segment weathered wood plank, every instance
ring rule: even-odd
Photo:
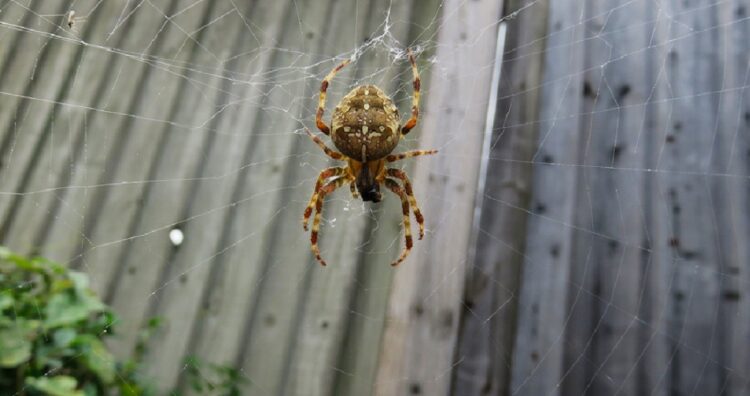
[[[242,338],[247,344],[242,350],[240,366],[255,384],[247,390],[252,394],[292,394],[300,391],[309,394],[326,394],[324,377],[301,377],[304,373],[293,372],[297,363],[316,365],[321,364],[321,370],[330,370],[319,362],[327,360],[324,351],[313,357],[298,357],[306,352],[298,343],[300,323],[304,321],[306,301],[311,300],[312,274],[317,271],[328,274],[339,266],[352,267],[353,262],[342,262],[333,257],[326,257],[331,265],[322,269],[317,262],[311,259],[309,233],[303,231],[300,222],[303,209],[311,193],[311,188],[319,171],[327,165],[324,157],[306,136],[300,135],[290,142],[289,151],[297,154],[308,153],[313,154],[292,157],[283,172],[283,184],[288,186],[277,207],[280,211],[264,243],[262,262],[266,262],[262,280],[259,284],[253,314]],[[357,7],[329,4],[309,4],[307,29],[314,29],[318,53],[331,54],[344,51],[363,37],[367,19],[367,3],[360,3]],[[289,131],[304,124],[315,130],[313,121],[321,79],[335,64],[323,61],[305,81],[304,88],[296,91],[305,93],[304,107],[294,110],[299,118],[283,124]],[[357,61],[337,75],[331,85],[326,118],[348,84],[352,75],[364,65],[361,61]],[[324,256],[330,255],[327,247],[335,236],[325,220],[321,227],[320,239]],[[339,26],[326,21],[341,18],[345,15],[352,15],[355,21],[350,27],[359,26],[359,30],[342,33]],[[316,330],[324,325],[328,330],[338,325],[334,314],[324,312],[334,318],[314,317],[312,325]],[[349,215],[336,210],[330,204],[325,206],[324,220]],[[360,218],[349,224],[347,220],[340,226],[357,236],[356,228]],[[311,379],[322,381],[317,384],[310,383],[306,389],[298,390],[297,385]],[[347,190],[338,192],[328,199],[339,201],[334,197],[349,194]],[[300,61],[310,65],[318,59],[306,57]],[[333,333],[323,329],[319,337],[331,337]],[[300,169],[298,161],[304,161],[305,166]],[[284,340],[283,346],[278,344],[278,339]],[[346,246],[351,244],[338,242]]]
[[[446,394],[450,391],[450,371],[454,363],[455,340],[466,266],[466,253],[469,241],[485,118],[497,33],[497,22],[501,11],[499,2],[491,1],[470,2],[446,1],[443,6],[436,59],[442,66],[441,74],[435,74],[423,85],[431,88],[431,99],[425,111],[420,130],[420,147],[442,149],[439,155],[417,161],[417,169],[412,178],[428,228],[436,230],[417,243],[411,257],[395,271],[381,347],[375,394],[388,395],[416,392],[433,395]]]
[[[532,207],[542,208],[543,212],[531,217],[528,226],[519,308],[519,322],[513,359],[512,380],[512,393],[521,395],[560,394],[558,384],[564,373],[563,362],[563,339],[567,313],[566,300],[572,256],[574,212],[578,197],[577,173],[547,164],[575,164],[579,162],[579,150],[582,143],[579,119],[575,117],[558,119],[560,115],[577,114],[581,107],[582,76],[579,72],[583,65],[583,26],[580,22],[584,15],[582,2],[550,2],[547,44],[544,73],[544,93],[539,114],[539,148],[534,157]]]
[[[474,263],[467,275],[464,303],[456,355],[463,358],[454,369],[452,391],[454,395],[510,394],[510,374],[519,300],[518,293],[525,241],[531,190],[531,159],[536,150],[538,127],[535,122],[538,115],[545,41],[548,3],[520,0],[508,3],[505,8],[507,12],[533,6],[507,22],[507,33],[499,92],[489,156],[486,181]]]
[[[24,119],[28,108],[32,101],[15,99],[12,95],[28,95],[32,92],[38,92],[58,85],[63,82],[57,74],[49,75],[39,74],[37,79],[38,66],[57,56],[63,60],[70,59],[70,54],[74,49],[69,47],[67,53],[64,46],[57,44],[57,40],[50,37],[54,34],[69,36],[58,24],[62,18],[53,19],[40,16],[46,14],[61,14],[67,7],[61,3],[53,4],[40,1],[27,1],[25,2],[9,2],[3,5],[0,14],[0,42],[3,44],[0,49],[0,84],[4,106],[0,112],[0,125],[7,126],[10,120]],[[18,138],[17,129],[4,127],[0,132],[0,157],[5,157],[13,146],[11,142]],[[47,92],[55,92],[53,87]],[[58,77],[56,82],[51,77]],[[32,28],[35,32],[29,32]]]
[[[336,363],[336,376],[333,395],[370,395],[373,391],[373,385],[377,371],[379,353],[392,277],[394,273],[393,268],[386,264],[397,257],[401,244],[403,228],[400,202],[395,197],[385,200],[365,229],[365,242],[357,250],[361,252],[356,275],[354,294],[350,302],[343,345]],[[388,5],[392,15],[398,15],[400,20],[409,20],[408,39],[403,41],[418,46],[424,41],[436,35],[441,14],[440,0],[400,2]],[[401,66],[402,78],[395,80],[389,72],[392,81],[399,81],[399,86],[383,87],[394,94],[394,99],[406,106],[411,104],[411,70],[407,64]],[[434,47],[420,47],[424,50],[417,57],[421,81],[430,81],[432,69],[426,61],[434,56]],[[403,151],[419,148],[419,140],[403,140],[398,151]],[[431,97],[431,87],[422,85],[422,110],[427,107]],[[399,164],[411,175],[415,161]],[[408,114],[408,107],[403,108],[402,114]],[[375,1],[374,6],[385,6]],[[394,24],[396,29],[406,28]]]
[[[20,42],[19,51],[14,57],[14,61],[2,72],[9,77],[16,76],[2,83],[3,101],[8,103],[0,113],[0,123],[3,127],[4,135],[0,144],[0,181],[7,191],[18,193],[27,191],[27,182],[38,165],[44,166],[40,154],[43,150],[60,108],[45,102],[41,102],[29,98],[38,98],[48,101],[63,101],[68,95],[69,88],[78,81],[81,58],[85,51],[85,47],[63,42],[47,35],[51,31],[57,31],[58,27],[44,20],[42,33],[23,32],[17,38]],[[20,231],[14,231],[14,235],[8,234],[15,221],[19,205],[24,199],[19,195],[9,195],[0,197],[0,240],[17,250],[27,252],[33,250],[33,236]],[[104,29],[104,18],[100,23],[91,25],[85,34],[92,34],[99,29]],[[38,18],[39,12],[50,11],[61,13],[62,8],[50,8],[46,6],[39,9],[32,21]],[[81,2],[82,6],[93,7],[94,1]],[[21,95],[27,97],[14,100],[12,95]],[[107,12],[98,8],[94,13]],[[15,237],[16,241],[9,241],[10,236]]]
[[[597,94],[594,100],[587,145],[591,149],[584,153],[583,163],[600,168],[587,168],[581,181],[593,198],[592,206],[578,208],[592,213],[592,231],[605,237],[595,237],[589,245],[590,255],[580,255],[575,261],[592,265],[594,280],[594,327],[591,333],[570,332],[570,337],[593,337],[591,370],[585,389],[595,394],[613,394],[638,395],[638,378],[632,374],[636,367],[640,350],[638,312],[643,254],[642,247],[648,240],[643,212],[645,180],[642,172],[601,172],[600,167],[639,168],[644,167],[644,151],[640,141],[644,126],[646,106],[638,106],[648,100],[651,89],[646,62],[639,56],[633,55],[647,46],[649,38],[647,29],[628,29],[634,19],[646,20],[645,3],[634,3],[618,9],[619,1],[592,2],[591,13],[607,16],[590,21],[597,25],[588,31],[598,32],[599,38],[587,52],[587,68],[599,74],[599,82],[589,81]]]
[[[671,208],[663,204],[663,192],[659,188],[660,179],[667,176],[651,174],[646,178],[646,188],[647,202],[644,208],[644,214],[648,222],[649,250],[643,272],[643,298],[638,316],[647,324],[640,328],[641,343],[643,347],[641,361],[636,374],[640,380],[639,391],[662,396],[670,394],[670,380],[672,368],[669,327],[672,305],[673,259],[669,245]],[[667,44],[673,24],[655,23],[651,34],[655,49],[648,54],[652,92],[646,119],[646,125],[642,137],[646,158],[645,166],[649,169],[659,169],[660,158],[672,131],[672,104],[668,100],[670,93],[668,76],[666,72],[672,47]],[[673,12],[668,8],[663,8],[664,5],[650,4],[649,15]]]
[[[137,95],[131,98],[128,113],[137,115],[143,119],[120,117],[110,125],[117,129],[118,143],[114,145],[117,152],[108,154],[107,172],[97,183],[110,185],[90,192],[88,211],[82,225],[82,232],[90,242],[74,252],[74,262],[85,267],[97,289],[106,295],[122,275],[122,268],[114,258],[121,257],[127,243],[117,243],[98,248],[99,245],[130,238],[138,212],[142,210],[142,199],[150,185],[153,169],[160,156],[169,133],[190,133],[186,130],[170,131],[166,123],[150,121],[143,118],[172,120],[179,112],[180,107],[191,106],[192,102],[200,100],[202,92],[190,92],[192,88],[206,79],[188,71],[183,78],[178,78],[167,65],[159,66],[145,64],[137,68],[141,74],[128,81],[126,76],[118,72],[119,80],[125,85],[130,85],[137,80],[140,85]],[[154,57],[159,57],[174,65],[193,64],[201,50],[196,47],[205,34],[205,29],[199,31],[194,37],[195,41],[187,39],[184,31],[198,31],[210,13],[206,2],[193,7],[193,0],[179,0],[163,11],[170,15],[170,22],[162,18],[155,21],[162,24],[160,32],[148,41],[141,41],[142,46],[148,45]],[[114,92],[126,89],[126,86],[113,85],[110,90]],[[214,12],[220,14],[227,11],[227,7]],[[124,182],[135,182],[127,185],[116,185]],[[187,11],[171,16],[189,7]]]
[[[38,128],[40,139],[36,144],[33,162],[27,168],[28,172],[23,181],[25,188],[33,191],[48,188],[61,188],[57,191],[41,194],[35,194],[26,199],[22,199],[11,215],[9,223],[22,219],[14,226],[11,237],[16,238],[13,243],[24,243],[43,251],[47,256],[63,261],[70,260],[72,248],[86,242],[80,226],[87,207],[84,199],[78,199],[90,195],[86,189],[65,190],[68,185],[86,185],[89,179],[96,180],[103,162],[100,157],[109,152],[112,129],[105,128],[98,132],[98,120],[105,118],[107,123],[112,119],[99,113],[62,105],[44,105],[49,114],[42,113],[38,118],[43,122],[33,127]],[[96,108],[104,108],[112,79],[111,70],[123,57],[102,50],[79,46],[80,53],[76,56],[70,83],[60,88],[60,102]],[[85,40],[96,43],[112,31],[111,21],[122,10],[121,6],[110,4],[110,6],[94,10],[91,31],[85,31]],[[42,63],[39,73],[55,75],[55,65]],[[111,44],[122,45],[128,38],[123,31]],[[62,237],[50,243],[46,237],[51,233]],[[76,48],[76,43],[60,42],[60,45]],[[83,4],[88,9],[94,6],[94,2]],[[113,109],[124,110],[117,106],[118,102],[113,102]],[[34,216],[39,211],[43,211],[46,216]],[[104,141],[104,148],[95,143]],[[117,97],[130,97],[124,94]],[[62,214],[58,213],[62,207]]]
[[[109,54],[105,51],[93,49],[83,58],[86,63],[100,66],[98,73],[85,74],[97,83],[82,82],[82,87],[92,87],[95,91],[83,92],[81,98],[90,98],[92,107],[135,115],[133,117],[95,112],[85,113],[71,129],[75,131],[68,146],[50,145],[50,150],[69,152],[49,167],[55,170],[54,186],[76,186],[99,185],[95,188],[73,187],[42,195],[40,200],[24,203],[21,213],[42,209],[50,214],[23,224],[33,230],[34,243],[45,247],[49,255],[84,266],[91,276],[94,288],[103,293],[110,289],[112,275],[116,273],[116,263],[111,255],[103,254],[93,257],[91,264],[81,260],[83,253],[97,244],[97,239],[107,241],[124,237],[133,207],[128,211],[128,202],[137,202],[140,184],[121,186],[103,186],[131,178],[136,181],[147,179],[148,149],[155,147],[159,137],[152,132],[150,121],[140,131],[135,116],[159,119],[168,111],[169,97],[157,83],[163,76],[147,63],[121,54]],[[158,54],[167,33],[174,30],[169,28],[159,13],[137,13],[122,25],[121,39],[111,42],[120,50],[151,51],[143,57]],[[94,39],[103,40],[113,30],[110,22]],[[108,206],[106,200],[113,194],[122,199],[116,206]],[[36,185],[38,189],[43,189],[48,178],[41,174]],[[96,234],[92,228],[97,222],[109,235]],[[121,161],[131,173],[118,176]],[[126,34],[131,26],[139,26],[140,34]],[[123,7],[112,7],[110,17],[114,18]],[[184,34],[178,32],[179,38],[173,39],[176,48]],[[171,2],[173,9],[179,7],[179,2]],[[110,188],[116,191],[110,195]]]
[[[319,82],[313,82],[307,69],[301,67],[312,63],[316,60],[304,53],[320,53],[325,44],[324,33],[329,24],[328,5],[307,3],[296,10],[287,2],[253,9],[252,14],[285,21],[280,27],[277,46],[289,49],[288,53],[273,53],[271,69],[302,68],[285,72],[282,80],[270,80],[262,90],[268,93],[262,104],[263,108],[278,109],[264,112],[252,126],[255,137],[249,142],[231,199],[236,204],[228,211],[218,257],[213,281],[203,303],[205,307],[200,317],[200,325],[194,331],[191,353],[209,358],[217,363],[236,365],[250,381],[243,394],[277,394],[283,385],[284,366],[289,347],[286,342],[296,310],[297,296],[301,288],[298,283],[310,267],[301,264],[308,260],[309,250],[301,233],[300,216],[290,198],[303,190],[292,175],[303,159],[296,151],[306,138],[293,132],[299,128],[299,118],[311,104]],[[305,26],[298,25],[290,15],[296,11],[306,15]]]
[[[45,9],[41,11],[40,7],[42,2],[38,0],[28,0],[17,2],[6,1],[0,7],[0,40],[3,44],[0,48],[0,86],[4,87],[3,91],[7,90],[8,84],[13,84],[9,70],[12,64],[20,62],[24,52],[30,56],[33,50],[39,50],[38,46],[23,46],[34,42],[32,36],[19,27],[30,27],[35,24],[31,21],[39,19],[38,14],[27,10],[37,10],[44,12],[61,10],[60,4],[53,8],[47,4]],[[59,32],[58,27],[53,24],[45,23],[41,26],[45,32]],[[19,78],[15,83],[26,83],[28,82]],[[2,130],[0,136],[2,136],[8,131]],[[11,98],[3,98],[10,103]],[[37,43],[41,37],[36,37]],[[32,69],[27,71],[31,73]]]
[[[32,18],[36,18],[34,14],[26,10],[35,8],[34,0],[25,0],[27,1],[16,2],[6,1],[0,4],[0,22],[3,26],[0,29],[0,43],[4,43],[0,48],[0,82],[4,86],[4,80],[10,77],[10,73],[5,73],[10,64],[17,60],[16,55],[21,47],[23,32],[14,26],[27,26],[31,25]],[[7,131],[0,131],[0,136],[3,136]],[[3,100],[10,100],[8,97]]]
[[[123,320],[121,324],[123,336],[113,345],[120,355],[129,355],[136,340],[136,332],[155,312],[157,292],[167,281],[165,273],[170,256],[182,247],[175,247],[170,241],[168,234],[173,229],[182,229],[185,233],[185,244],[202,242],[200,236],[187,234],[183,222],[187,221],[186,206],[193,195],[193,189],[207,176],[206,181],[221,182],[221,175],[201,175],[202,165],[209,150],[219,136],[238,136],[244,132],[231,125],[218,125],[216,121],[210,122],[222,104],[241,98],[251,98],[259,92],[253,88],[254,80],[236,86],[234,90],[229,90],[233,85],[234,64],[229,64],[227,68],[206,75],[205,87],[190,88],[172,117],[178,124],[192,126],[189,130],[169,125],[163,125],[168,136],[149,173],[149,180],[161,180],[166,182],[150,184],[143,197],[143,209],[138,213],[127,241],[113,241],[124,244],[121,255],[118,259],[119,270],[122,275],[109,296],[109,300]],[[223,24],[226,30],[217,26],[205,29],[205,36],[201,37],[201,46],[192,46],[191,63],[196,66],[195,74],[188,73],[187,78],[200,77],[201,66],[213,64],[215,55],[204,48],[221,48],[224,56],[246,49],[241,42],[255,49],[260,44],[246,37],[245,25],[241,23]],[[227,8],[213,5],[202,18],[201,25],[205,25],[226,12]],[[266,65],[262,63],[249,69],[237,69],[243,72],[249,70],[259,71]]]
[[[719,248],[716,244],[717,230],[715,200],[710,192],[710,177],[678,174],[657,178],[656,192],[660,199],[657,215],[668,219],[667,235],[659,237],[667,243],[671,254],[673,276],[670,326],[669,330],[672,368],[670,383],[671,391],[681,394],[718,394],[722,386],[722,381],[714,367],[707,369],[711,360],[716,360],[718,350],[716,324],[720,299]],[[673,43],[666,68],[669,76],[669,94],[673,97],[670,133],[657,164],[662,170],[677,171],[709,172],[714,154],[713,144],[716,133],[716,116],[719,111],[719,94],[706,94],[717,89],[722,71],[716,64],[717,54],[716,6],[706,8],[696,4],[672,1],[668,10],[678,15],[678,22],[672,26],[670,37],[682,37]],[[665,262],[656,265],[671,265]]]
[[[189,240],[168,257],[168,264],[161,278],[154,313],[164,319],[167,327],[153,338],[147,358],[153,368],[151,372],[165,388],[177,383],[180,365],[188,350],[194,321],[199,320],[202,299],[211,279],[210,275],[218,262],[214,259],[239,242],[221,240],[221,232],[234,201],[234,192],[240,177],[249,177],[249,185],[262,185],[263,189],[255,189],[254,194],[263,200],[268,195],[273,196],[274,190],[266,190],[264,182],[274,183],[271,177],[281,177],[273,169],[276,164],[268,158],[282,158],[297,135],[277,131],[275,114],[286,115],[285,107],[289,100],[289,94],[282,89],[276,89],[275,75],[269,74],[256,86],[239,86],[241,101],[234,103],[234,98],[221,98],[216,107],[223,109],[215,123],[216,129],[247,132],[229,135],[218,135],[205,153],[205,161],[198,175],[211,178],[194,184],[190,200],[180,216],[189,219],[181,227]],[[289,32],[282,21],[297,23],[290,15],[294,11],[291,4],[285,3],[283,8],[269,4],[272,14],[265,15],[258,9],[264,19],[256,22],[267,32],[261,44],[263,48],[271,48],[279,43],[278,38]],[[277,51],[264,51],[257,61],[244,64],[242,56],[231,61],[247,73],[259,66],[264,70],[275,70],[282,67],[282,59]],[[248,45],[254,47],[256,43],[249,43],[239,34],[235,45],[228,54],[246,53]],[[248,174],[240,171],[252,161],[260,161],[261,165]],[[251,195],[238,204],[251,205],[257,203]],[[242,14],[251,15],[256,11],[251,4]],[[255,171],[259,177],[268,176],[268,180],[252,180]],[[224,89],[235,91],[229,80]],[[292,130],[291,124],[287,129],[281,123],[280,130]],[[275,137],[274,132],[283,133]],[[262,228],[264,224],[254,223]]]
[[[293,395],[328,395],[334,390],[336,376],[341,373],[337,364],[343,345],[348,322],[351,318],[350,305],[355,290],[359,285],[357,277],[363,266],[361,248],[366,245],[365,232],[368,218],[366,214],[370,206],[356,201],[348,204],[350,194],[347,188],[342,188],[337,194],[348,198],[344,200],[335,199],[336,193],[332,196],[325,207],[324,218],[344,222],[336,227],[323,225],[321,235],[322,253],[330,265],[323,269],[313,260],[311,265],[316,267],[310,272],[309,287],[299,306],[297,326],[290,342],[292,353],[288,356],[286,382],[283,393]],[[331,108],[350,89],[359,84],[374,83],[382,87],[390,94],[396,89],[395,72],[405,70],[403,66],[397,69],[387,67],[395,61],[380,53],[376,43],[372,53],[365,52],[353,63],[354,81],[343,78],[338,80],[338,93],[331,101]],[[337,8],[339,15],[357,15],[358,22],[346,27],[338,26],[328,33],[333,36],[358,37],[365,41],[365,37],[380,28],[388,5],[371,3],[348,4],[349,10]],[[390,26],[390,33],[400,42],[405,41],[408,26],[398,23]],[[380,256],[381,261],[375,265],[387,266],[396,251],[391,251],[386,257]],[[389,10],[395,12],[410,6],[409,1]],[[357,211],[345,210],[351,207],[362,207],[362,215],[356,216]],[[343,45],[350,46],[351,40],[336,39]],[[410,73],[404,73],[404,81],[409,81]],[[302,197],[306,197],[311,193],[307,191]],[[312,109],[307,113],[313,115]]]
[[[750,281],[750,247],[747,243],[750,238],[750,215],[747,210],[750,194],[749,179],[740,177],[724,180],[720,177],[714,180],[726,184],[718,187],[716,192],[717,204],[727,208],[718,220],[723,226],[719,238],[721,249],[724,254],[721,269],[723,275],[721,313],[719,321],[724,334],[720,335],[722,373],[725,377],[725,392],[729,395],[740,395],[748,393],[748,379],[750,363],[750,353],[746,347],[750,334],[750,305],[746,288]],[[744,90],[724,93],[721,104],[719,142],[713,172],[746,175],[750,169],[750,130],[747,117],[750,94]],[[745,21],[748,1],[734,1],[720,8],[719,24],[723,26],[721,33],[723,59],[726,80],[723,86],[729,88],[746,86],[750,81],[748,66],[750,59],[750,48],[746,39],[750,33],[750,26]]]

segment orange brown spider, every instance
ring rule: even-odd
[[[306,129],[307,134],[328,156],[336,160],[346,161],[347,165],[343,167],[333,167],[325,169],[319,174],[313,194],[303,215],[303,227],[305,231],[314,207],[316,212],[314,217],[311,235],[312,250],[318,262],[325,267],[326,262],[322,259],[317,242],[324,197],[347,183],[354,198],[361,196],[363,201],[381,202],[380,184],[383,184],[401,199],[405,234],[405,247],[398,259],[391,264],[395,267],[406,258],[412,247],[412,241],[409,210],[412,210],[420,229],[419,240],[424,237],[424,219],[418,207],[409,179],[403,170],[385,167],[386,163],[423,155],[435,154],[438,150],[418,150],[395,154],[390,154],[396,147],[402,135],[406,135],[417,123],[420,94],[420,80],[414,56],[409,49],[408,54],[413,74],[413,89],[411,116],[401,127],[399,113],[391,98],[375,85],[361,85],[350,91],[335,108],[330,129],[322,119],[326,100],[326,92],[330,81],[338,71],[351,62],[347,59],[334,68],[322,81],[316,118],[316,125],[324,134],[329,135],[339,152],[329,149],[322,140]],[[396,180],[403,182],[402,187]]]

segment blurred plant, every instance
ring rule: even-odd
[[[143,373],[141,363],[147,349],[147,342],[162,323],[158,318],[151,319],[139,333],[133,356],[130,360],[118,362],[105,346],[104,339],[113,335],[113,326],[117,321],[115,314],[90,289],[87,275],[42,258],[28,258],[11,252],[0,245],[0,396],[19,395],[83,396],[115,394],[126,396],[145,396],[157,394],[155,388]],[[198,394],[213,395],[240,395],[239,388],[245,381],[239,372],[231,367],[204,363],[192,356],[186,362],[186,381]]]
[[[104,345],[103,339],[112,334],[111,327],[115,320],[115,314],[89,289],[87,276],[42,258],[27,258],[0,247],[0,395],[24,395],[45,394],[57,396],[78,396],[103,394],[110,389],[118,389],[121,395],[144,395],[150,392],[133,379],[134,370],[124,370],[126,366],[118,363]]]
[[[187,371],[187,381],[191,389],[202,395],[237,396],[241,394],[241,386],[249,382],[247,378],[243,376],[241,372],[233,367],[211,363],[205,363],[196,357],[190,356],[185,361],[185,367]]]

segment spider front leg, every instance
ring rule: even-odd
[[[324,79],[321,84],[318,107],[316,115],[316,125],[324,134],[329,135],[330,133],[330,129],[325,123],[322,118],[324,111],[327,93],[327,89],[329,85],[330,80],[334,77],[336,73],[352,61],[347,59],[333,69],[331,71]]]
[[[408,51],[408,57],[411,65],[413,76],[413,88],[414,90],[412,98],[412,105],[411,116],[401,129],[401,133],[405,135],[413,128],[416,126],[419,112],[420,92],[420,86],[421,86],[419,74],[414,56],[410,48]]]
[[[438,150],[414,150],[398,154],[393,154],[386,156],[386,162],[393,162],[413,157],[421,156],[426,155],[430,155],[438,153]]]
[[[359,195],[356,186],[356,182],[354,181],[353,180],[350,184],[350,190],[351,194],[354,199],[358,199],[359,197]]]
[[[418,206],[415,196],[414,197],[412,186],[408,177],[406,173],[400,169],[388,168],[387,171],[387,175],[400,179],[403,183],[405,192],[407,196],[413,212],[415,216],[417,222],[419,226],[419,240],[423,239],[424,235],[424,219]]]
[[[311,237],[311,247],[316,259],[322,266],[326,266],[326,262],[322,259],[318,245],[318,235],[324,200],[325,196],[331,193],[346,183],[351,181],[347,178],[343,177],[332,181],[327,184],[320,189],[319,196],[315,204],[316,208],[316,213],[313,222]]]
[[[326,155],[335,160],[342,160],[346,157],[341,153],[337,152],[327,147],[323,141],[312,133],[307,127],[305,130],[308,135],[315,143],[317,145],[324,151]]]
[[[398,195],[402,203],[403,221],[405,237],[405,247],[398,259],[391,264],[392,266],[396,266],[405,260],[409,253],[413,245],[413,242],[411,233],[409,211],[410,204],[406,195],[397,182],[391,179],[385,179],[385,184],[394,194]]]
[[[319,175],[311,198],[304,212],[303,219],[303,229],[307,231],[308,222],[310,217],[312,213],[312,210],[319,198],[321,191],[322,186],[324,181],[332,177],[339,176],[345,174],[346,172],[345,168],[339,167],[332,167],[322,170]]]

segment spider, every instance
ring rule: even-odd
[[[324,197],[348,183],[353,197],[377,203],[383,199],[380,190],[381,183],[400,198],[402,205],[405,246],[398,259],[390,265],[395,266],[404,261],[413,246],[409,210],[413,212],[419,227],[419,240],[424,237],[424,219],[419,209],[407,174],[403,170],[386,167],[386,163],[423,155],[435,154],[438,150],[417,150],[391,154],[398,144],[400,138],[416,126],[419,112],[420,88],[420,79],[413,53],[409,50],[408,55],[413,75],[413,90],[411,117],[401,127],[399,113],[391,98],[375,85],[360,85],[351,90],[334,109],[330,128],[323,120],[327,89],[332,78],[352,60],[347,59],[333,69],[322,81],[315,124],[325,135],[329,135],[339,152],[332,150],[318,137],[306,128],[308,136],[332,159],[346,162],[346,166],[327,168],[320,172],[311,198],[303,216],[303,228],[307,231],[308,222],[314,207],[315,213],[311,234],[311,247],[316,259],[322,266],[327,265],[319,253],[318,236]],[[403,183],[402,187],[397,180]]]

